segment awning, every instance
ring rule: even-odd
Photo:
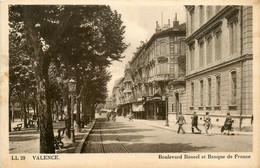
[[[115,110],[116,114],[118,110],[118,109],[117,107]]]
[[[143,105],[141,104],[132,104],[132,111],[135,112],[140,112],[145,111]]]

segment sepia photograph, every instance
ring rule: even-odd
[[[142,157],[153,156],[153,162],[167,162],[166,167],[171,167],[168,161],[187,160],[213,160],[217,161],[229,159],[233,166],[237,160],[245,163],[257,158],[255,151],[256,141],[254,114],[258,111],[255,107],[255,77],[259,78],[253,69],[255,58],[253,47],[255,42],[254,16],[254,4],[191,4],[169,2],[160,4],[158,1],[136,4],[132,1],[125,3],[67,3],[61,4],[33,3],[29,4],[8,3],[6,7],[6,37],[7,55],[2,55],[2,65],[4,60],[7,71],[3,70],[7,83],[5,90],[1,85],[1,98],[5,92],[5,101],[1,102],[1,110],[5,105],[6,123],[2,123],[7,142],[4,143],[10,162],[34,161],[43,160],[74,162],[78,158],[80,163],[88,163],[82,158],[106,159],[113,157],[129,161],[138,156],[139,162]],[[6,140],[2,139],[1,145]]]
[[[9,116],[9,153],[125,153],[190,152],[252,152],[253,111],[252,106],[252,64],[253,58],[252,45],[253,41],[252,30],[252,6],[217,6],[191,5],[171,7],[155,7],[119,8],[101,5],[9,5],[9,12]],[[133,27],[137,33],[129,37],[127,31]],[[150,16],[155,16],[148,19],[142,19]],[[129,26],[131,22],[136,24]]]

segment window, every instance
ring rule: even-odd
[[[209,77],[208,82],[208,106],[211,106],[211,80]]]
[[[234,105],[236,104],[237,92],[237,75],[236,71],[232,71],[234,72],[231,72],[231,104]]]
[[[194,106],[194,83],[191,83],[191,106]]]
[[[194,9],[190,11],[190,33],[191,35],[194,29]]]
[[[208,37],[207,42],[207,64],[210,64],[212,61],[212,37],[210,37],[212,36]]]
[[[216,105],[220,105],[220,101],[221,97],[220,96],[221,84],[221,80],[220,76],[217,76],[216,79]]]
[[[199,48],[200,46],[199,50],[199,54],[200,52],[199,57],[199,65],[201,68],[204,64],[204,42],[202,41],[201,43],[200,41]]]
[[[181,41],[180,44],[180,53],[185,53],[185,41]]]
[[[158,64],[159,68],[159,73],[157,74],[167,74],[168,72],[168,66],[167,65],[169,64],[160,63],[162,64]]]
[[[165,42],[161,42],[160,45],[160,55],[166,55],[167,49],[167,43]]]
[[[217,31],[219,32],[216,32],[215,41],[215,59],[216,61],[221,59],[221,50],[222,52],[221,43],[221,31]]]
[[[179,45],[178,44],[174,44],[174,52],[175,54],[179,53]]]
[[[220,11],[220,7],[222,7],[218,5],[217,7],[216,5],[216,12],[219,12]]]
[[[200,83],[200,106],[203,106],[203,80],[201,80]]]
[[[195,47],[194,49],[194,44],[191,44],[189,48],[190,48],[190,66],[191,70],[194,70],[194,60],[195,62],[194,57],[194,53]]]
[[[202,26],[204,22],[204,6],[200,6],[200,19],[199,17],[200,21],[200,26]]]
[[[213,12],[213,7],[211,6],[207,6],[207,17],[208,21],[212,16]]]
[[[230,39],[230,52],[231,56],[237,53],[237,21],[232,21],[234,22],[230,23],[229,37]]]

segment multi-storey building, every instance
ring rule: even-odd
[[[187,36],[186,41],[187,45],[186,70],[186,104],[184,107],[184,113],[189,116],[187,120],[191,119],[191,115],[195,110],[199,116],[200,120],[203,120],[203,116],[207,111],[211,115],[213,124],[219,125],[223,125],[226,114],[229,112],[233,118],[233,126],[247,126],[251,124],[250,121],[252,114],[252,61],[253,57],[252,50],[252,6],[186,6],[187,14]]]
[[[125,99],[121,108],[128,107],[125,111],[134,113],[136,117],[140,118],[155,119],[165,119],[166,113],[166,109],[165,96],[169,96],[169,101],[168,105],[172,109],[171,113],[176,113],[176,105],[174,96],[181,90],[185,89],[184,77],[185,75],[185,44],[186,30],[185,23],[180,25],[177,19],[177,14],[173,23],[173,27],[170,27],[170,19],[167,24],[161,27],[156,22],[156,33],[146,42],[141,42],[141,44],[134,56],[130,62],[130,69],[126,68],[124,79],[122,81],[124,89],[122,90],[130,94],[123,95],[121,99]],[[180,98],[181,102],[184,98]],[[130,77],[128,72],[132,75]],[[127,95],[129,99],[127,101]]]

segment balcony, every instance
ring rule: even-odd
[[[131,93],[133,91],[130,89],[126,89],[126,91],[125,89],[123,93]]]
[[[169,74],[157,74],[156,76],[155,74],[154,81],[164,81],[169,80],[169,76],[170,78]]]

